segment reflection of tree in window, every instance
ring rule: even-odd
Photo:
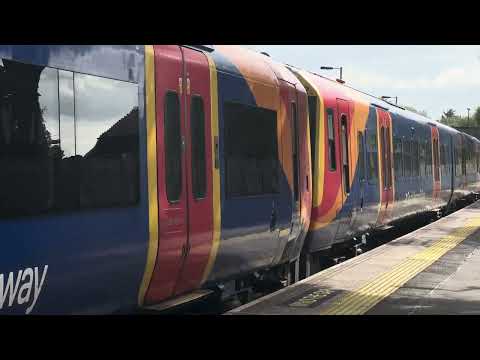
[[[137,162],[138,154],[138,94],[137,85],[131,83],[81,74],[75,74],[74,79],[76,136],[76,154],[84,157],[81,164],[80,189],[80,205],[84,207],[92,207],[130,204],[137,201],[138,186],[137,181],[138,166]]]
[[[1,109],[0,146],[0,158],[2,170],[0,174],[0,212],[6,214],[14,214],[20,212],[33,212],[44,211],[53,205],[53,160],[58,150],[58,146],[51,149],[52,140],[58,133],[58,121],[55,127],[55,110],[58,106],[54,97],[49,99],[48,94],[56,85],[55,70],[29,65],[3,59],[3,66],[0,71],[0,105]]]
[[[51,210],[74,209],[80,207],[123,205],[134,203],[138,197],[138,128],[137,85],[101,78],[95,84],[109,82],[108,87],[86,88],[92,92],[85,103],[83,93],[79,92],[78,99],[74,98],[74,76],[72,72],[31,65],[3,59],[4,66],[0,66],[0,167],[0,215],[5,216],[40,213]],[[94,132],[83,132],[84,116],[92,108],[97,118],[104,121]],[[77,137],[82,136],[85,140],[79,144],[87,142],[93,146],[83,153],[84,157],[75,154],[75,120],[80,121],[80,132]],[[107,121],[94,109],[111,108]],[[74,103],[78,100],[82,107],[76,111]],[[100,107],[92,102],[102,102]]]

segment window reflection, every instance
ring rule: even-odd
[[[60,123],[61,145],[64,157],[70,157],[75,155],[75,135],[74,112],[75,111],[74,104],[73,72],[59,70],[59,81],[60,113]]]
[[[130,83],[82,74],[75,74],[76,155],[84,156],[81,167],[80,201],[82,206],[104,206],[135,202],[137,197],[137,169],[138,147],[138,127],[137,86]]]
[[[43,213],[49,211],[134,204],[138,199],[138,88],[136,84],[107,79],[2,59],[4,66],[0,68],[0,216],[9,216]]]
[[[56,88],[56,79],[55,70],[50,69],[43,74],[44,67],[28,65],[7,60],[3,60],[4,65],[0,71],[0,106],[1,110],[0,145],[0,213],[17,213],[25,210],[37,212],[46,210],[51,207],[54,199],[53,194],[53,171],[55,151],[51,151],[52,139],[58,138],[58,114],[55,110],[58,106],[55,96],[49,96]]]
[[[38,89],[38,93],[40,105],[40,111],[43,118],[43,123],[45,127],[47,143],[51,146],[59,146],[59,120],[58,85],[58,73],[57,69],[46,68],[41,72]]]

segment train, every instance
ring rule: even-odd
[[[445,125],[358,90],[338,81],[274,60],[270,56],[238,46],[224,45],[0,45],[0,232],[2,247],[0,254],[0,314],[93,314],[137,312],[142,309],[160,309],[194,300],[213,293],[225,298],[239,296],[256,286],[272,282],[291,283],[310,274],[318,259],[341,248],[353,246],[371,234],[403,220],[428,213],[445,212],[458,202],[478,194],[480,185],[479,140]]]

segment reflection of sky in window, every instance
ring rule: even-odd
[[[40,109],[42,110],[43,114],[42,114],[45,126],[50,135],[51,140],[58,140],[59,136],[59,125],[58,102],[58,87],[57,70],[49,68],[45,68],[41,74],[38,88]]]
[[[60,101],[60,124],[61,146],[65,157],[69,157],[75,155],[74,111],[73,86],[73,74],[72,72],[60,70],[59,75]]]
[[[77,124],[77,155],[84,155],[90,151],[95,145],[99,137],[132,110],[138,103],[137,85],[130,83],[81,74],[75,74],[75,108]]]

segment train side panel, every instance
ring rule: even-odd
[[[2,99],[0,141],[1,174],[0,187],[2,250],[0,257],[0,272],[3,283],[0,308],[3,313],[105,313],[135,306],[145,265],[148,241],[148,213],[145,109],[144,104],[144,46],[63,46],[0,46],[2,62],[0,69]]]

